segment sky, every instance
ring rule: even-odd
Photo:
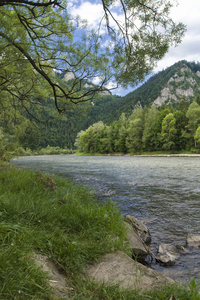
[[[178,2],[178,6],[173,7],[171,10],[171,17],[176,23],[181,22],[185,24],[187,28],[185,35],[182,40],[181,44],[174,48],[170,48],[170,49],[163,59],[158,62],[157,66],[154,70],[155,73],[163,70],[177,62],[181,60],[194,61],[200,61],[200,0],[171,0],[175,2]],[[102,5],[99,1],[95,1],[95,0],[91,2],[83,0],[71,0],[69,4],[72,14],[76,15],[78,14],[82,18],[87,19],[89,26],[93,27],[101,17],[103,13],[102,9]],[[112,92],[112,93],[117,94],[123,96],[132,91],[133,91],[133,88],[128,88],[126,89],[119,89]]]
[[[162,60],[158,62],[157,67],[154,71],[160,71],[168,67],[181,60],[194,61],[200,61],[200,0],[178,0],[179,6],[173,8],[171,14],[172,17],[175,22],[180,22],[184,23],[187,27],[187,31],[184,36],[180,45],[174,48],[171,48]]]

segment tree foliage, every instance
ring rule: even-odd
[[[99,20],[99,27],[90,31],[88,27],[70,14],[70,10],[65,0],[11,0],[0,2],[0,91],[1,101],[8,101],[17,109],[32,113],[31,107],[41,106],[47,98],[52,97],[59,112],[71,110],[71,104],[76,104],[93,98],[95,94],[104,91],[111,80],[123,85],[130,83],[134,84],[143,79],[145,75],[149,73],[155,65],[156,61],[163,57],[170,45],[179,43],[186,27],[182,24],[175,24],[169,16],[170,8],[173,2],[156,0],[133,1],[121,0],[119,9],[123,14],[124,22],[120,22],[114,13],[116,6],[116,1],[98,0],[102,5],[103,19]],[[91,80],[98,79],[99,83],[86,90],[83,88],[86,80]],[[66,81],[60,79],[60,75],[65,76]]]
[[[156,138],[156,136],[155,125],[158,118],[159,113],[155,105],[152,105],[151,107],[145,115],[145,122],[143,134],[142,139],[143,144],[144,142],[144,148],[147,149],[155,150]]]
[[[178,152],[186,150],[189,150],[195,146],[195,150],[192,151],[200,152],[200,129],[199,106],[194,100],[187,110],[171,109],[163,108],[162,110],[153,105],[149,108],[136,108],[131,115],[127,118],[124,113],[121,116],[118,121],[114,121],[110,126],[104,126],[105,130],[103,136],[99,134],[103,132],[93,129],[99,127],[98,123],[94,124],[84,131],[82,131],[77,135],[77,139],[75,145],[78,150],[82,152],[97,153],[140,153],[146,151],[150,152],[167,150],[166,151]],[[92,139],[84,139],[89,136]],[[103,124],[101,121],[102,127],[103,129]],[[80,137],[82,138],[80,144]]]
[[[174,149],[175,148],[175,144],[176,134],[177,133],[175,125],[176,124],[176,120],[173,114],[174,113],[170,113],[163,119],[162,123],[162,127],[161,136],[163,140],[163,149],[168,150]]]
[[[200,141],[200,126],[199,126],[196,131],[195,134],[194,138],[199,145]]]
[[[18,138],[20,143],[24,148],[24,149],[28,149],[34,150],[38,148],[40,140],[40,132],[38,127],[33,123],[29,121],[26,121],[18,134]]]

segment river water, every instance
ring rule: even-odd
[[[159,244],[163,243],[171,243],[186,246],[186,238],[188,233],[200,234],[200,157],[169,157],[101,156],[50,155],[52,156],[21,157],[12,161],[16,165],[23,168],[28,168],[64,177],[87,185],[93,189],[99,201],[104,201],[111,199],[117,203],[122,215],[129,214],[145,222],[151,231],[152,239],[152,252],[156,254]],[[190,254],[182,254],[174,266],[164,267],[154,261],[150,267],[161,272],[170,277],[183,282],[187,282],[193,277],[200,279],[200,248],[190,248]]]

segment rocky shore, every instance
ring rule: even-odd
[[[153,269],[144,262],[148,257],[165,266],[173,265],[178,260],[180,256],[191,252],[191,247],[200,247],[200,236],[189,234],[186,241],[186,247],[179,245],[166,244],[164,243],[158,246],[158,251],[156,256],[152,253],[150,245],[151,243],[151,235],[149,230],[146,225],[132,216],[126,214],[125,221],[125,225],[127,229],[127,238],[132,250],[132,257],[130,257],[124,253],[119,251],[101,256],[100,260],[94,264],[87,267],[86,274],[89,278],[98,282],[103,282],[112,285],[118,284],[122,288],[138,289],[139,290],[152,289],[169,284],[175,283],[174,280]]]

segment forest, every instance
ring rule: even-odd
[[[94,153],[108,154],[115,153],[127,153],[136,154],[145,152],[164,151],[177,152],[186,151],[190,151],[198,154],[200,150],[200,97],[198,96],[190,103],[184,97],[180,102],[177,108],[170,106],[162,105],[158,109],[154,103],[150,108],[144,107],[137,107],[128,118],[125,113],[121,114],[120,118],[109,126],[100,121],[90,126],[84,132],[83,130],[78,133],[76,140],[75,145],[79,152],[95,154]]]
[[[26,112],[22,113],[11,106],[7,108],[6,112],[3,108],[0,114],[0,156],[5,159],[9,159],[10,156],[32,154],[45,154],[72,153],[75,149],[80,153],[88,153],[92,154],[97,153],[103,154],[116,153],[123,153],[140,154],[146,152],[150,152],[167,151],[171,153],[178,153],[182,152],[199,153],[200,149],[200,97],[198,88],[200,79],[196,74],[200,69],[200,65],[198,64],[182,61],[153,76],[139,88],[124,97],[109,94],[95,97],[90,101],[81,103],[77,106],[72,106],[64,113],[60,115],[54,107],[54,102],[51,98],[47,99],[44,107],[39,109],[36,107],[31,109],[31,114]],[[160,106],[156,106],[153,101],[161,94],[161,90],[164,89],[169,81],[174,89],[174,95],[177,88],[186,89],[188,85],[193,88],[194,96],[190,97],[182,96],[178,101],[170,103],[166,101]],[[184,75],[183,87],[178,83],[174,82],[169,78],[180,78]],[[189,83],[191,77],[196,81],[196,85]],[[183,67],[187,70],[182,72]]]
[[[198,106],[200,104],[199,97],[199,91],[200,77],[197,75],[200,70],[200,63],[181,61],[166,69],[156,74],[137,89],[123,97],[113,95],[109,92],[105,95],[94,96],[92,100],[69,107],[65,113],[59,114],[55,107],[54,101],[50,97],[45,100],[42,107],[35,106],[29,112],[22,112],[11,105],[9,107],[3,100],[0,104],[1,109],[0,116],[0,131],[1,157],[6,154],[8,158],[13,155],[23,155],[33,153],[49,154],[66,153],[73,152],[75,148],[80,152],[89,153],[140,153],[146,151],[172,151],[170,152],[190,151],[199,152],[198,130],[199,123]],[[156,99],[166,87],[170,81],[171,97],[177,96],[177,101],[166,101],[160,106],[154,106],[153,104]],[[193,90],[193,96],[181,96],[176,94],[176,90],[183,92],[188,89]],[[62,81],[65,76],[60,74],[59,77]],[[196,107],[190,106],[196,100]],[[84,85],[91,85],[87,80]],[[89,92],[89,87],[83,89]],[[70,85],[70,81],[64,84]],[[165,120],[166,125],[161,123]],[[185,79],[180,81],[181,77]]]
[[[156,62],[163,58],[169,47],[180,44],[187,27],[181,23],[175,23],[170,16],[170,9],[172,4],[168,1],[143,2],[133,2],[120,1],[119,8],[124,16],[124,27],[113,16],[111,12],[116,9],[114,1],[101,1],[103,19],[99,19],[98,32],[91,28],[82,20],[73,15],[67,1],[22,1],[16,0],[14,1],[1,1],[0,6],[0,34],[1,38],[0,49],[0,158],[9,159],[13,155],[36,154],[45,148],[53,148],[56,152],[59,148],[69,151],[74,148],[74,143],[78,132],[85,130],[94,123],[101,121],[108,126],[115,127],[119,125],[110,125],[124,113],[128,119],[139,99],[142,106],[149,107],[153,99],[150,93],[148,97],[129,94],[125,97],[119,97],[108,92],[108,84],[112,83],[115,87],[120,86],[125,87],[129,85],[134,88],[153,72]],[[112,151],[118,151],[117,147],[112,146]],[[106,139],[103,132],[102,138]],[[134,16],[131,9],[135,11]]]

